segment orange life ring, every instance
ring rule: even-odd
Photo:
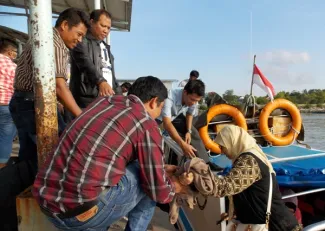
[[[223,114],[231,116],[235,121],[237,125],[237,126],[241,127],[247,131],[247,127],[246,120],[243,114],[236,108],[230,105],[224,104],[219,104],[221,105],[216,105],[210,108],[207,114],[207,125],[200,128],[199,131],[200,136],[206,148],[215,153],[221,153],[221,151],[219,145],[214,142],[209,136],[208,131],[208,126],[210,122],[215,116]]]
[[[266,140],[270,142],[275,146],[283,146],[291,144],[297,137],[298,136],[301,129],[302,124],[302,120],[299,109],[291,102],[285,99],[276,99],[272,102],[270,102],[263,108],[259,118],[259,126],[261,134],[264,138]],[[271,132],[268,126],[268,121],[270,114],[276,109],[283,109],[289,112],[290,115],[292,119],[292,124],[291,128],[289,132],[286,136],[282,137],[277,137],[271,133]]]

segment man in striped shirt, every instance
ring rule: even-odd
[[[20,144],[19,157],[20,160],[30,160],[37,163],[36,134],[36,128],[34,106],[34,91],[33,86],[34,80],[33,71],[32,48],[31,40],[29,41],[18,61],[18,63],[15,78],[14,89],[15,91],[12,99],[10,103],[10,111],[18,130],[19,140]],[[55,65],[56,91],[58,99],[74,116],[78,116],[82,112],[76,103],[66,84],[68,74],[67,69],[69,61],[69,50],[75,47],[82,39],[86,34],[89,21],[87,14],[82,11],[73,8],[69,8],[60,14],[55,26],[53,29],[53,37],[55,57]],[[62,118],[58,112],[59,128],[59,132],[62,131],[65,125]]]
[[[2,39],[0,42],[0,168],[3,167],[8,160],[10,156],[12,149],[12,144],[14,137],[16,133],[16,128],[11,116],[9,109],[9,103],[13,93],[13,85],[16,67],[16,65],[13,61],[17,56],[17,51],[18,47],[16,43],[9,39]]]
[[[34,196],[37,200],[44,214],[61,230],[107,230],[111,224],[124,216],[128,216],[127,230],[146,230],[154,212],[155,202],[168,203],[173,199],[175,193],[186,192],[186,186],[181,186],[177,178],[172,175],[172,171],[166,172],[164,164],[162,136],[155,120],[160,114],[167,95],[167,90],[163,83],[157,78],[149,76],[137,79],[129,90],[128,96],[115,95],[98,98],[78,117],[69,125],[60,138],[59,144],[39,171],[32,190]],[[173,166],[166,166],[171,170]]]

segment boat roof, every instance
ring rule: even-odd
[[[29,38],[28,34],[25,33],[20,31],[14,30],[14,29],[3,26],[0,26],[0,38],[8,38],[17,40],[22,43],[26,43],[27,42]]]
[[[132,1],[134,0],[101,0],[101,8],[108,10],[112,15],[112,27],[120,31],[130,31],[131,27],[131,23]],[[70,7],[75,7],[90,13],[94,8],[94,0],[52,0],[52,11],[54,14],[58,14],[64,10]],[[29,7],[25,4],[26,0],[0,0],[0,5],[13,7],[20,8],[24,9]]]

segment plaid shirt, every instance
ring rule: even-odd
[[[171,201],[175,193],[174,185],[166,175],[164,169],[163,151],[162,147],[163,141],[157,123],[147,113],[141,101],[135,95],[127,96],[102,97],[97,99],[78,117],[68,126],[61,136],[57,147],[47,160],[38,173],[32,191],[34,196],[40,204],[54,212],[62,213],[86,202],[94,200],[106,187],[115,186],[125,174],[126,167],[131,161],[138,160],[140,165],[140,180],[142,188],[150,198],[161,203],[167,203]]]
[[[13,88],[15,73],[16,68],[16,64],[8,57],[2,54],[0,54],[0,104],[8,105],[13,94],[14,89]]]

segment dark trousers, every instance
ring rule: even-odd
[[[20,161],[32,161],[33,163],[37,163],[36,128],[35,114],[34,103],[34,97],[32,92],[15,92],[11,100],[9,107],[13,120],[17,128],[18,132],[20,147],[18,156]],[[58,113],[59,135],[64,130],[65,124],[59,112]]]
[[[12,163],[8,163],[7,166],[0,170],[0,209],[4,215],[0,217],[0,230],[7,231],[14,231],[18,230],[18,223],[16,211],[16,196],[17,196],[28,187],[33,184],[37,171],[37,157],[36,134],[36,127],[34,103],[34,98],[33,93],[27,92],[15,92],[9,106],[10,112],[18,131],[19,141],[20,145],[18,162]],[[65,124],[58,111],[59,134],[64,130]]]
[[[199,135],[199,133],[195,126],[195,123],[201,122],[193,118],[193,124],[191,130],[192,130],[191,139],[191,145],[198,151],[194,154],[196,154],[196,156],[204,160],[206,163],[210,161],[205,146],[202,141]],[[172,123],[179,134],[183,139],[184,139],[187,132],[186,121],[186,117],[182,114],[180,115],[172,121]]]

